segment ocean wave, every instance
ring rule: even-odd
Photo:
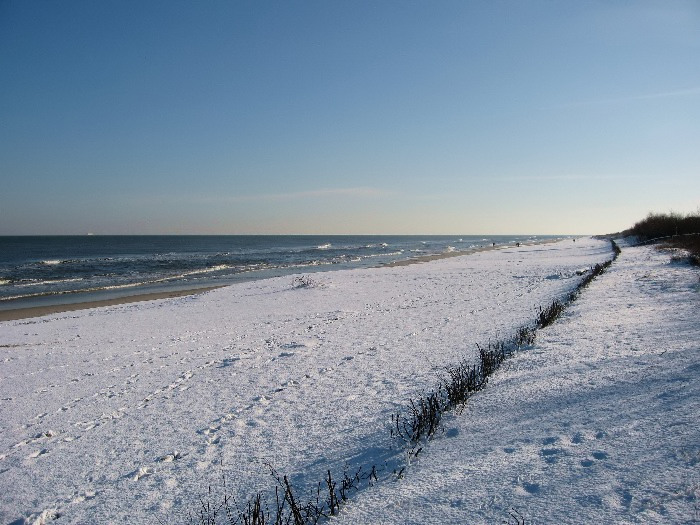
[[[33,293],[22,293],[4,297],[0,297],[0,301],[4,301],[51,296],[56,296],[88,292],[112,291],[116,290],[136,288],[149,285],[160,284],[178,280],[185,280],[189,277],[200,274],[206,274],[233,268],[228,265],[218,265],[210,268],[195,270],[172,275],[163,276],[159,278],[143,279],[134,282],[87,286],[76,289],[54,289],[41,291]],[[44,286],[48,287],[75,282],[85,282],[84,278],[68,278],[70,279],[38,280],[28,282],[16,283],[8,282],[8,284],[14,284],[16,289]],[[254,271],[252,267],[249,271]]]
[[[235,265],[221,264],[215,266],[183,272],[175,274],[165,275],[159,278],[119,285],[107,286],[101,289],[109,290],[114,289],[152,284],[158,284],[180,279],[185,279],[189,277],[208,274],[216,272],[239,268],[242,271],[251,271],[254,269],[260,269],[260,267],[265,265],[247,265],[255,268],[247,268]]]
[[[226,264],[220,264],[211,267],[202,269],[194,270],[182,274],[183,276],[199,274],[203,274],[226,270],[235,268],[237,266]]]
[[[26,294],[20,294],[4,297],[0,297],[0,301],[7,301],[19,299],[26,299],[43,297],[67,295],[81,293],[86,293],[118,290],[136,288],[143,286],[162,283],[180,278],[183,276],[171,276],[158,279],[118,284],[112,284],[101,286],[94,286],[85,288],[62,290],[50,290]],[[47,284],[45,281],[37,284]]]
[[[17,281],[7,281],[8,284],[14,284],[17,288],[32,287],[46,285],[50,286],[51,285],[83,281],[83,278],[67,278],[65,279],[56,279],[38,280],[28,279]]]
[[[405,250],[399,250],[399,251],[383,253],[372,254],[364,256],[364,258],[386,257],[389,256],[399,256],[403,254]]]
[[[9,301],[19,299],[28,299],[32,298],[56,296],[66,295],[89,292],[96,292],[126,288],[132,288],[151,283],[140,282],[138,283],[133,283],[118,285],[100,286],[70,290],[58,290],[46,291],[28,294],[22,294],[4,297],[0,297],[0,301]]]
[[[316,247],[316,249],[321,250],[326,250],[331,248],[333,244],[329,243],[325,243],[327,244],[323,244]]]
[[[13,283],[16,287],[20,288],[44,285],[51,281],[34,280],[30,280],[26,279],[24,280],[17,281]]]
[[[77,264],[84,265],[89,265],[97,263],[114,263],[127,263],[137,261],[140,259],[136,257],[126,256],[128,257],[88,257],[80,258],[58,259],[48,259],[37,261],[27,261],[21,266],[27,268],[48,266],[51,267],[65,265],[73,265]]]

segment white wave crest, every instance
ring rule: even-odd
[[[45,285],[52,285],[73,282],[82,281],[82,278],[66,278],[68,279],[39,280],[35,280],[20,282],[15,285],[19,288],[38,286]]]
[[[399,250],[397,251],[384,253],[372,254],[363,257],[368,258],[382,257],[393,256],[398,256],[403,254],[405,250]]]

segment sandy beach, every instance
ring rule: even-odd
[[[484,413],[473,418],[472,402],[461,413],[447,414],[442,431],[413,459],[389,432],[392,416],[434,385],[451,363],[479,358],[478,345],[509,337],[519,327],[533,322],[538,308],[570,293],[582,277],[581,270],[611,258],[610,243],[598,239],[580,239],[486,251],[403,266],[314,273],[307,285],[295,286],[289,276],[248,282],[198,293],[0,322],[0,523],[46,524],[59,517],[61,523],[173,523],[201,507],[201,498],[220,505],[225,493],[242,505],[258,492],[272,502],[275,483],[269,468],[288,476],[300,498],[307,499],[330,470],[335,478],[375,468],[371,484],[352,496],[340,515],[346,524],[365,522],[382,507],[382,523],[503,522],[513,506],[539,522],[567,522],[566,516],[592,515],[599,521],[677,522],[692,504],[693,485],[684,482],[698,442],[683,414],[697,413],[684,397],[667,394],[654,406],[657,394],[698,387],[690,371],[695,364],[684,342],[697,340],[688,310],[695,309],[697,276],[681,266],[672,266],[651,248],[627,248],[609,272],[575,304],[583,309],[578,324],[549,332],[495,376],[473,402]],[[654,453],[639,471],[637,459],[622,453],[638,416],[613,409],[632,405],[611,386],[630,380],[663,370],[660,354],[667,349],[679,362],[659,376],[652,397],[639,398],[638,406],[655,407],[645,428],[650,439],[633,438]],[[671,401],[680,404],[677,431],[664,437],[665,449],[678,451],[673,462],[650,445],[660,431],[653,422]],[[593,386],[598,377],[605,392],[600,403],[591,395],[579,403],[565,400],[570,383]],[[577,500],[577,494],[595,491],[597,486],[634,503],[627,506],[603,499]],[[638,479],[657,469],[677,484],[656,479],[658,495]],[[540,362],[569,364],[570,372],[554,367],[541,377],[536,374]],[[627,360],[615,368],[599,368],[623,352]],[[612,352],[610,334],[626,334]],[[645,325],[638,308],[660,322]],[[600,468],[612,469],[609,477],[594,477]],[[655,507],[634,504],[652,498]],[[669,500],[679,490],[688,498]],[[566,360],[554,359],[562,346]],[[519,388],[528,391],[518,405]]]
[[[152,516],[187,511],[209,485],[219,486],[221,461],[242,500],[271,484],[266,462],[291,475],[302,490],[317,483],[327,469],[341,473],[346,463],[357,468],[366,462],[393,464],[400,459],[385,427],[392,413],[418,392],[435,384],[436,367],[476,352],[476,344],[510,332],[533,317],[535,308],[574,287],[578,269],[606,259],[610,251],[608,243],[593,240],[484,251],[405,266],[314,273],[311,287],[293,287],[290,276],[241,283],[200,294],[72,311],[70,315],[57,314],[0,323],[0,356],[2,361],[0,450],[1,521],[8,522],[56,508],[67,523],[104,522],[151,523]]]

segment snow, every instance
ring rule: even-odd
[[[291,277],[237,284],[200,295],[57,314],[29,320],[0,323],[0,523],[19,523],[184,523],[211,488],[214,499],[225,489],[240,502],[275,485],[267,465],[288,476],[302,498],[331,470],[335,476],[377,466],[379,482],[353,495],[335,523],[501,523],[513,509],[532,522],[626,521],[690,522],[697,517],[700,451],[696,421],[698,392],[698,272],[646,247],[626,248],[611,269],[593,282],[558,322],[539,333],[536,345],[507,361],[461,413],[444,419],[445,428],[397,478],[392,472],[406,465],[406,455],[389,433],[391,414],[403,409],[409,400],[434,387],[446,365],[476,354],[476,344],[506,337],[535,318],[536,308],[570,292],[582,278],[581,269],[611,258],[610,243],[590,238],[489,251],[401,267],[345,270],[313,275],[306,286],[297,286]]]
[[[700,518],[700,431],[697,424],[700,411],[700,324],[698,320],[699,286],[697,269],[669,264],[669,257],[648,248],[626,248],[611,269],[592,283],[559,321],[538,333],[537,345],[506,362],[484,391],[475,396],[464,410],[447,423],[444,437],[435,440],[402,480],[365,491],[346,509],[338,523],[514,523],[522,519],[529,523],[697,523]]]

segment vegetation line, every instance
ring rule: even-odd
[[[392,415],[391,435],[407,444],[409,457],[417,455],[427,440],[431,439],[440,426],[441,418],[446,412],[459,409],[475,393],[484,388],[488,380],[504,361],[523,348],[535,343],[536,331],[551,325],[591,282],[608,268],[621,252],[619,246],[610,239],[614,257],[601,264],[597,264],[589,270],[573,291],[561,299],[556,299],[548,306],[544,308],[540,307],[534,324],[520,327],[512,338],[493,342],[489,341],[485,347],[477,345],[479,352],[479,360],[476,364],[466,359],[455,365],[446,368],[447,376],[440,381],[436,389],[425,394],[417,400],[411,400],[406,412]]]
[[[626,237],[634,237],[638,245],[656,243],[660,249],[669,249],[680,250],[686,253],[687,260],[692,264],[700,267],[700,209],[694,214],[682,215],[677,213],[663,214],[650,214],[644,219],[638,222],[631,228],[619,234]]]

